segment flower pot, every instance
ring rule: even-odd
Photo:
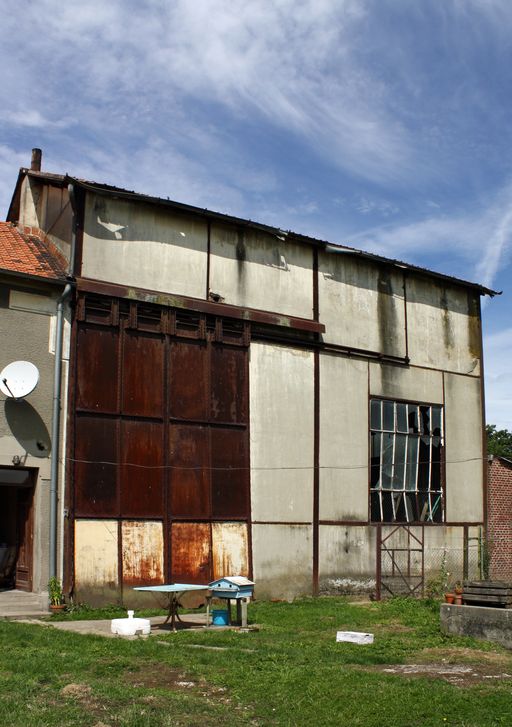
[[[462,605],[462,594],[455,594],[455,602],[454,600],[455,605]]]
[[[50,603],[49,608],[52,613],[59,613],[65,610],[66,608],[66,604],[51,604]]]
[[[455,595],[452,593],[446,593],[445,596],[445,602],[449,604],[453,604],[455,599]]]

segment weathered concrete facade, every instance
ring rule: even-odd
[[[65,584],[82,599],[130,599],[134,584],[186,579],[200,582],[236,571],[254,577],[258,595],[287,598],[303,593],[379,590],[384,540],[397,526],[406,528],[398,537],[421,542],[410,557],[428,578],[428,548],[440,553],[484,522],[484,478],[482,434],[480,295],[492,291],[423,270],[238,219],[67,178],[22,171],[10,215],[19,225],[44,227],[43,200],[51,200],[70,227],[58,231],[59,248],[70,255],[71,239],[67,184],[74,188],[76,235],[75,257],[76,301],[72,330],[66,482]]]

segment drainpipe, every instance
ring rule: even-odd
[[[56,317],[55,352],[54,385],[52,420],[52,453],[50,479],[50,538],[49,571],[50,577],[57,576],[57,536],[58,524],[57,520],[58,498],[58,475],[60,447],[61,394],[62,356],[64,324],[64,306],[70,297],[74,289],[73,278],[75,259],[76,237],[76,202],[73,185],[69,183],[68,191],[73,212],[73,219],[69,266],[67,280],[64,290],[57,302]]]

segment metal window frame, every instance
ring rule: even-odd
[[[378,498],[380,520],[373,520],[370,507],[370,520],[374,522],[389,523],[442,523],[445,519],[444,484],[442,468],[439,488],[433,488],[433,438],[439,436],[441,452],[444,444],[443,406],[439,404],[393,400],[387,397],[370,397],[370,412],[377,402],[380,402],[380,428],[374,428],[370,418],[370,461],[373,461],[373,443],[378,435],[380,444],[379,461],[380,471],[376,486],[372,486],[371,473],[369,479],[370,502],[377,492]],[[404,432],[398,430],[398,405],[406,405],[408,417],[411,406],[415,408],[418,426],[418,432]],[[383,488],[384,451],[383,440],[384,434],[392,435],[391,486]],[[420,491],[419,484],[421,440],[428,437],[428,459],[427,488]],[[384,428],[384,404],[393,404],[393,431]],[[396,463],[397,449],[397,436],[406,437],[404,458],[400,463]],[[434,433],[434,429],[432,425],[434,409],[439,409],[440,431],[438,435]],[[426,434],[422,423],[421,408],[428,408],[429,430]],[[404,470],[401,480],[401,487],[397,487],[396,476],[397,465],[403,464]],[[387,497],[391,506],[392,519],[385,519],[385,499]],[[408,489],[410,471],[408,467],[414,465],[414,489]],[[411,449],[410,444],[413,438],[417,441],[414,462],[410,459]],[[415,519],[410,497],[415,497],[417,518]],[[397,519],[402,506],[406,519]],[[420,494],[424,503],[420,513]],[[440,515],[435,517],[440,504]]]

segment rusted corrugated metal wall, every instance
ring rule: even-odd
[[[109,589],[172,581],[205,582],[230,572],[249,574],[248,526],[250,521],[249,471],[248,364],[249,330],[248,323],[229,321],[213,316],[99,296],[84,295],[79,298],[76,319],[76,365],[73,440],[71,455],[73,478],[72,515],[74,519],[75,567],[75,589],[82,598],[103,592],[107,574]],[[111,562],[117,547],[116,564]]]

